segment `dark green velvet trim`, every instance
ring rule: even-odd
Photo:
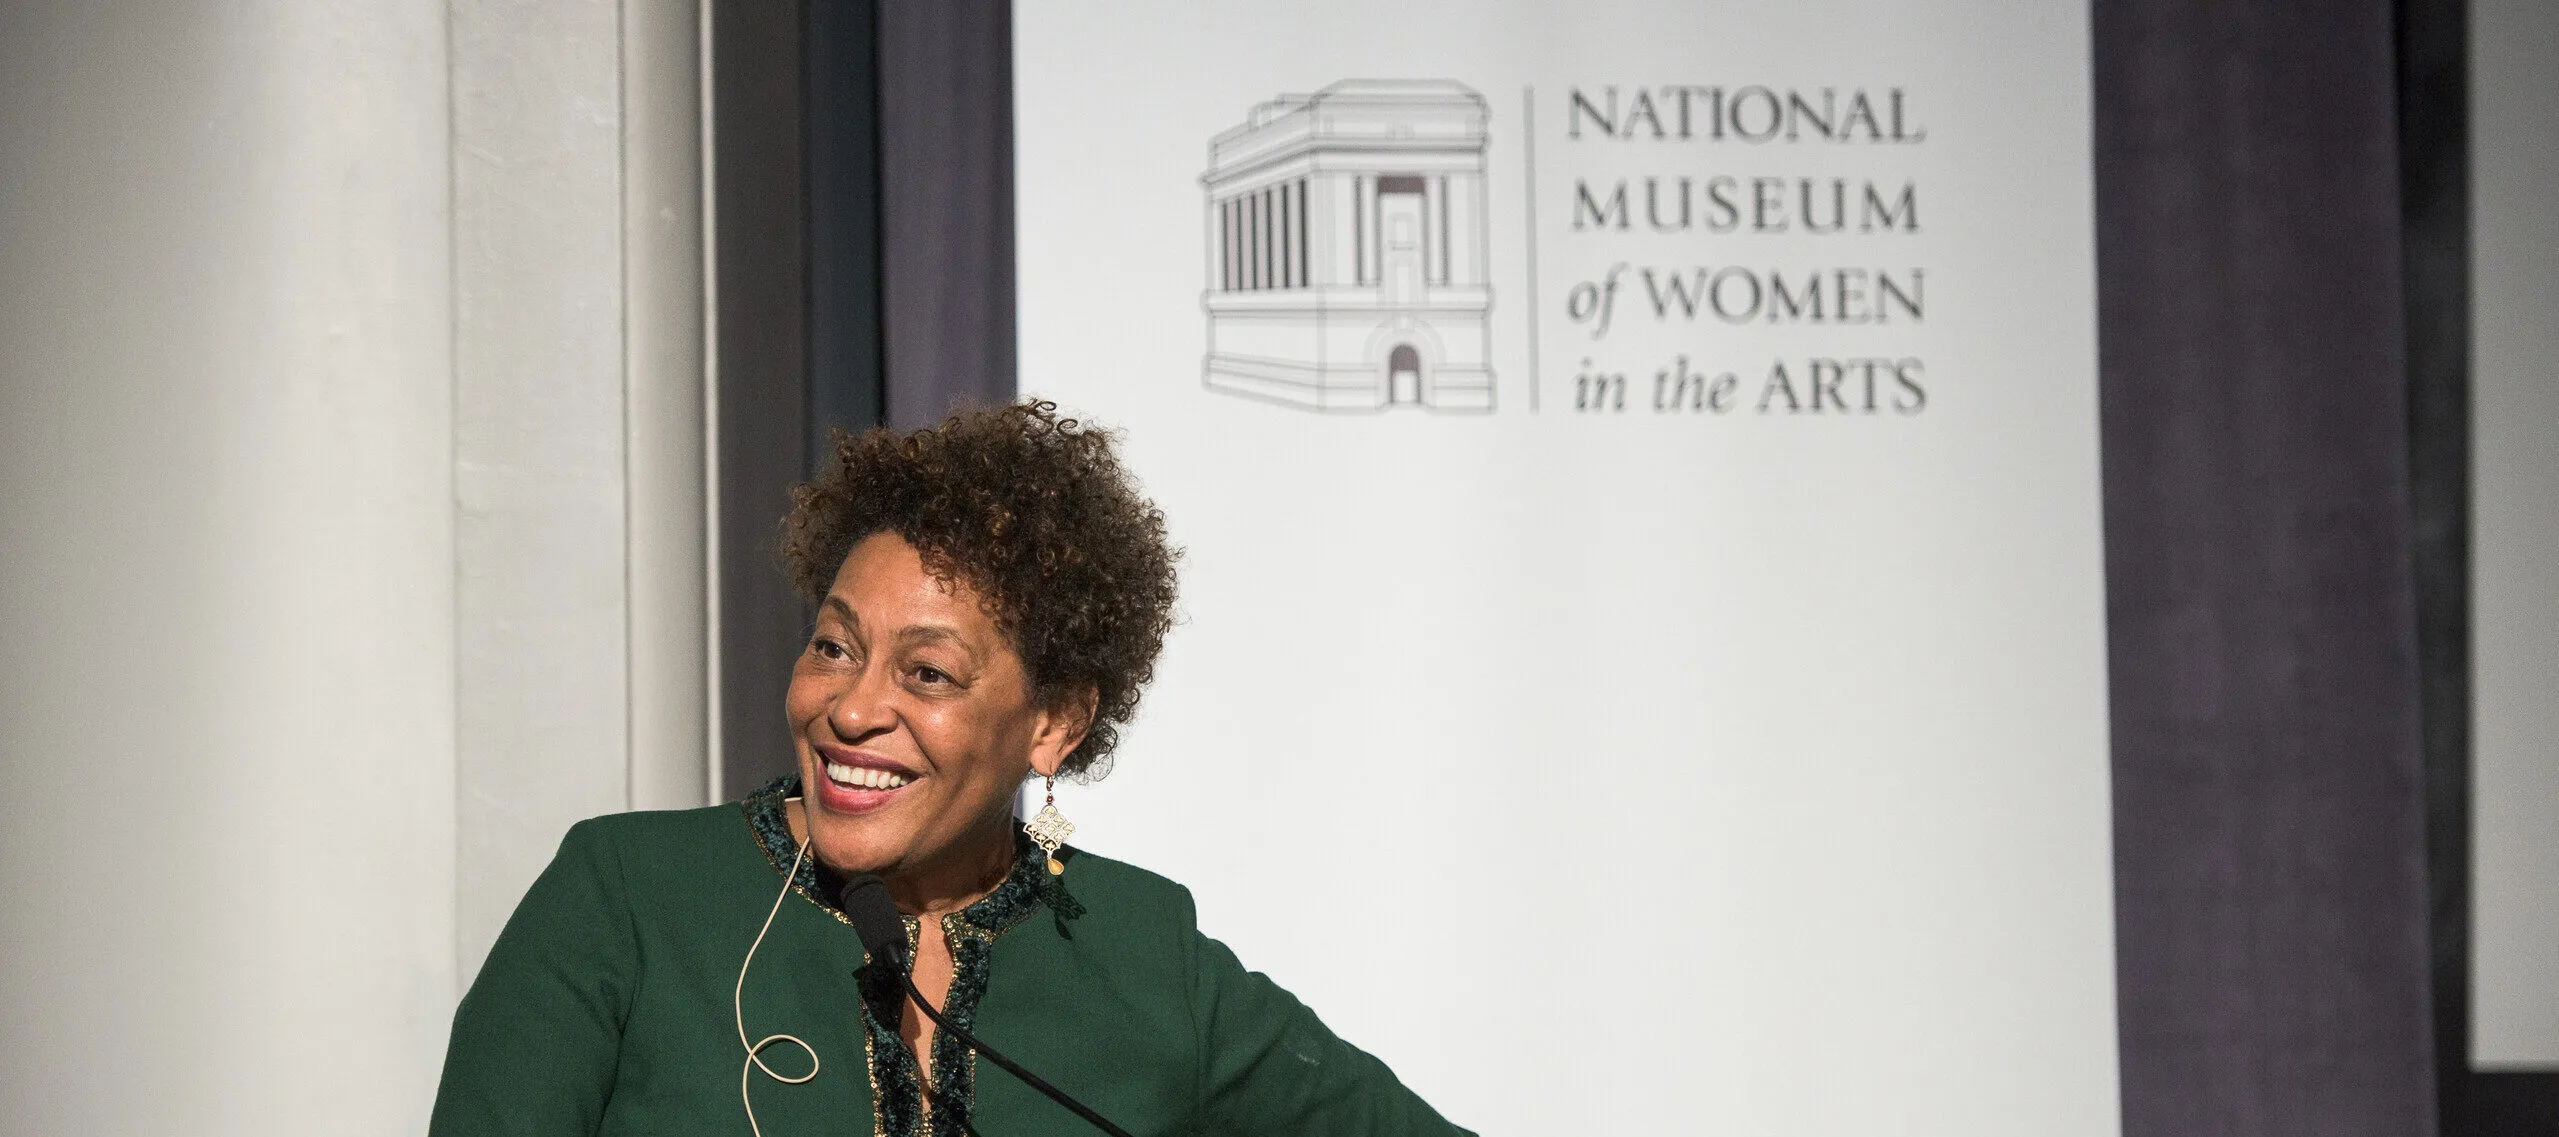
[[[950,1031],[935,1031],[933,1068],[942,1072],[931,1092],[931,1134],[925,1134],[921,1068],[897,1030],[904,1008],[903,982],[884,968],[865,965],[856,975],[872,1059],[877,1132],[892,1137],[960,1137],[973,1104],[974,1057]],[[1064,878],[1047,873],[1046,855],[1016,827],[1016,857],[1004,880],[985,897],[945,919],[943,930],[954,959],[954,976],[941,1011],[961,1029],[974,1031],[974,1015],[991,979],[992,943],[1044,904],[1053,912],[1061,932],[1086,910],[1066,889]],[[788,824],[786,801],[800,792],[799,776],[790,774],[760,787],[740,802],[756,840],[778,873],[787,867],[800,851]],[[808,858],[793,883],[796,891],[840,920],[844,918],[831,898],[838,885],[834,874]],[[921,935],[917,917],[905,916],[910,960]],[[1070,865],[1075,851],[1067,847],[1058,856]]]
[[[974,1059],[968,1048],[950,1031],[937,1031],[932,1043],[934,1078],[931,1118],[933,1137],[962,1137],[967,1116],[974,1110]],[[954,959],[954,975],[942,1013],[962,1030],[974,1033],[974,1013],[988,986],[992,937],[953,918],[945,922],[944,931]]]
[[[875,1088],[875,1133],[889,1137],[917,1137],[922,1134],[921,1069],[899,1033],[898,1024],[905,1002],[904,986],[897,975],[885,967],[867,965],[858,970],[855,977],[862,996],[864,1025],[872,1063],[871,1077]],[[908,958],[912,959],[919,931],[910,919],[907,926]]]
[[[798,775],[787,775],[769,782],[747,795],[740,804],[760,848],[777,872],[785,870],[799,854],[798,841],[792,836],[787,817],[787,800],[799,792]],[[794,889],[822,909],[842,919],[842,915],[819,876],[820,866],[812,856],[801,863],[793,883]]]

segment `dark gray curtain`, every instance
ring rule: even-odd
[[[2432,1135],[2435,1131],[2420,732],[2412,583],[2392,11],[2386,0],[2098,0],[2093,9],[2098,258],[2123,1098],[2127,1137]]]
[[[807,476],[810,356],[809,257],[802,53],[805,6],[800,0],[724,0],[711,8],[715,231],[718,516],[715,520],[719,591],[719,755],[723,795],[732,798],[791,768],[793,749],[781,709],[791,663],[805,632],[807,613],[778,564],[778,522],[788,508],[788,490]]]
[[[1011,8],[1007,0],[881,0],[878,6],[882,272],[887,424],[902,429],[931,425],[962,402],[1010,402],[1016,390],[1011,53]]]

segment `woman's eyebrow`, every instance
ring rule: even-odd
[[[859,617],[843,599],[831,594],[823,598],[820,604],[821,610],[831,610],[838,614],[843,620],[857,629],[861,626]]]
[[[945,643],[967,654],[973,661],[977,659],[978,653],[974,646],[956,629],[947,625],[931,624],[909,625],[900,630],[897,637],[901,642],[908,643],[936,642]]]

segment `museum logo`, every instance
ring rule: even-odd
[[[1213,390],[1320,411],[1341,412],[1416,407],[1442,411],[1491,412],[1496,401],[1489,359],[1486,180],[1487,104],[1475,91],[1451,81],[1352,80],[1257,105],[1245,123],[1213,138],[1205,184],[1208,228],[1206,386]]]

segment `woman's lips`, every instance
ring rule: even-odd
[[[816,790],[820,804],[831,812],[842,814],[862,814],[881,808],[920,778],[898,764],[877,756],[855,751],[838,751],[828,748],[820,753],[822,776]]]

